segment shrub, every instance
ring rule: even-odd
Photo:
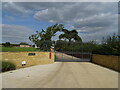
[[[4,61],[0,61],[0,70],[3,72],[11,70],[15,70],[16,68],[16,64],[15,66],[12,62]]]
[[[104,37],[102,43],[103,44],[97,45],[95,46],[97,47],[93,47],[92,53],[95,54],[109,55],[115,55],[120,56],[120,48],[119,50],[120,44],[120,37],[114,34],[113,36],[110,36],[105,39]]]
[[[57,59],[57,56],[55,54],[54,58]]]

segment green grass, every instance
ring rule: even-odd
[[[6,52],[7,51],[40,51],[40,49],[38,49],[31,47],[0,47],[1,48],[3,49],[0,49],[0,51]]]
[[[5,72],[6,71],[15,70],[16,68],[16,64],[15,66],[12,62],[4,61],[0,61],[0,71]]]

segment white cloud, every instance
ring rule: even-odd
[[[116,14],[111,14],[107,13],[105,14],[94,15],[91,17],[85,18],[81,20],[82,19],[78,20],[80,19],[76,20],[75,24],[74,22],[74,27],[78,29],[82,29],[80,30],[83,32],[82,30],[83,30],[86,32],[90,32],[93,33],[91,32],[103,31],[108,30],[105,28],[108,28],[112,26],[112,27],[116,28],[118,20],[116,19],[118,19],[118,15]],[[85,30],[83,29],[87,29]]]
[[[51,23],[62,23],[66,26],[71,29],[77,29],[79,32],[82,38],[87,41],[90,40],[95,39],[99,39],[104,35],[110,35],[115,32],[117,33],[118,29],[117,27],[118,17],[117,12],[118,14],[118,6],[117,8],[118,3],[116,2],[76,2],[78,3],[70,2],[63,2],[65,3],[60,2],[56,3],[56,2],[35,2],[26,2],[21,3],[5,3],[3,4],[3,8],[4,10],[8,10],[10,13],[11,11],[14,13],[28,14],[32,13],[34,15],[33,17],[38,20],[47,21]]]
[[[8,42],[15,43],[26,42],[30,43],[29,38],[30,35],[34,33],[35,32],[31,29],[23,26],[16,25],[12,25],[4,24],[2,26],[2,42]]]
[[[12,2],[8,2],[10,3],[3,3],[3,7],[2,5],[3,10],[8,10],[6,11],[14,12],[15,15],[21,14],[19,15],[23,14],[21,15],[31,13],[31,10],[28,10],[21,6],[19,6]]]

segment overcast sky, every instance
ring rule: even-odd
[[[79,32],[79,36],[86,42],[87,41],[95,40],[99,42],[102,38],[103,37],[105,37],[114,33],[118,34],[118,3],[116,2],[75,2],[77,3],[71,2],[63,2],[65,3],[59,2],[49,2],[51,3],[45,2],[15,2],[4,2],[2,5],[2,30],[3,30],[2,35],[2,42],[8,42],[15,43],[26,42],[30,43],[29,39],[27,38],[32,34],[34,34],[36,30],[41,31],[42,28],[45,29],[49,26],[55,24],[55,23],[64,24],[66,28],[70,30],[75,29]],[[54,41],[56,39],[58,39],[58,37],[54,37]]]

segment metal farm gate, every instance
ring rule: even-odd
[[[91,47],[89,43],[75,42],[70,42],[62,41],[59,41],[55,42],[54,48],[55,56],[55,62],[89,62],[91,59],[91,55],[92,51]]]

